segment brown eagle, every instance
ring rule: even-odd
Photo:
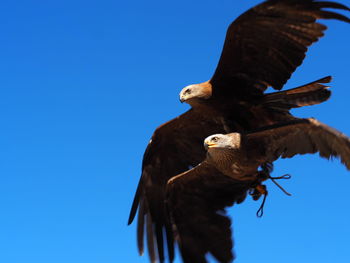
[[[279,91],[303,60],[308,47],[322,36],[327,27],[317,22],[317,19],[335,19],[350,22],[350,18],[323,8],[350,10],[345,6],[339,3],[308,0],[269,0],[249,10],[240,16],[229,26],[221,57],[213,77],[205,83],[185,87],[180,94],[180,99],[190,104],[193,108],[156,129],[145,151],[142,166],[142,172],[130,213],[128,224],[131,224],[138,210],[137,236],[139,253],[144,254],[144,234],[146,234],[148,250],[151,262],[164,262],[164,243],[166,243],[169,262],[174,260],[174,236],[164,203],[166,183],[169,179],[199,164],[206,156],[202,145],[203,139],[212,134],[238,131],[243,132],[284,121],[290,121],[296,119],[288,112],[292,108],[316,104],[328,99],[330,93],[322,83],[329,83],[329,77],[319,80],[292,90],[267,94],[263,92],[270,86]]]
[[[318,153],[324,158],[339,157],[342,163],[350,170],[350,139],[341,133],[314,119],[300,119],[285,123],[281,123],[261,129],[257,132],[221,134],[212,135],[205,139],[204,143],[207,150],[207,156],[205,160],[194,168],[170,179],[167,185],[167,206],[172,220],[180,250],[184,262],[206,263],[205,255],[211,253],[221,263],[229,263],[235,258],[232,252],[233,244],[231,237],[230,220],[225,214],[225,207],[244,201],[248,190],[261,186],[261,182],[267,179],[258,169],[261,165],[267,162],[272,162],[279,158],[290,158],[297,154]]]

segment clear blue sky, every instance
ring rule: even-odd
[[[260,1],[251,0],[141,1],[13,1],[3,0],[0,9],[1,32],[0,37],[0,110],[1,114],[0,149],[0,262],[13,263],[91,263],[148,262],[148,256],[139,257],[136,250],[135,223],[130,228],[126,226],[130,206],[140,174],[142,155],[149,139],[157,126],[187,110],[187,106],[179,103],[178,92],[186,85],[210,79],[218,60],[228,24],[242,12]],[[306,262],[349,262],[350,224],[350,173],[336,161],[329,162],[312,155],[276,162],[275,176],[292,173],[293,179],[282,184],[294,195],[289,198],[269,183],[270,191],[263,219],[256,218],[255,213],[260,204],[250,200],[230,210],[234,222],[235,249],[238,263],[267,262],[271,263]],[[303,117],[314,117],[350,135],[349,111],[350,78],[350,26],[340,22],[325,21],[329,28],[326,37],[312,47],[305,62],[287,83],[287,89],[329,75],[334,75],[331,100],[318,106],[295,110],[293,114]],[[340,1],[350,6],[350,0]]]

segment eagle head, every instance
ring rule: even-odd
[[[181,102],[185,102],[189,104],[191,104],[191,102],[195,100],[208,99],[211,97],[212,93],[212,86],[208,81],[203,83],[190,85],[182,89],[180,93],[180,100]]]
[[[241,135],[238,133],[231,133],[226,135],[222,134],[218,134],[212,135],[208,137],[204,140],[204,146],[207,150],[210,148],[216,148],[235,149],[240,148],[241,144]]]

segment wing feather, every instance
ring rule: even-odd
[[[281,89],[291,75],[302,62],[305,57],[308,47],[322,37],[327,27],[322,24],[315,22],[319,19],[335,19],[350,23],[349,18],[341,14],[323,9],[328,8],[350,11],[350,9],[344,5],[334,2],[321,2],[314,0],[287,0],[281,1],[269,0],[250,9],[237,18],[228,28],[222,53],[216,70],[211,80],[214,88],[214,94],[231,90],[235,83],[243,81],[254,88],[246,91],[239,90],[238,92],[264,91],[269,85],[276,89]]]
[[[167,187],[167,201],[169,213],[170,213],[183,260],[185,262],[201,262],[206,263],[205,255],[208,253],[212,254],[218,261],[223,263],[230,262],[235,258],[232,251],[233,243],[231,236],[231,221],[225,211],[225,207],[242,202],[245,198],[251,182],[245,182],[237,181],[220,173],[217,169],[205,161],[196,167],[169,180]]]
[[[146,215],[146,223],[147,241],[147,246],[149,255],[151,262],[156,262],[156,255],[154,239],[153,223],[152,220],[151,215],[152,214],[148,213]]]
[[[162,125],[155,131],[144,155],[142,167],[142,175],[135,196],[130,213],[128,224],[132,223],[138,209],[138,224],[137,228],[138,250],[141,255],[144,251],[144,244],[143,239],[146,234],[148,250],[151,262],[164,262],[166,252],[164,248],[166,242],[168,258],[171,263],[174,258],[174,239],[172,230],[169,219],[166,213],[164,205],[166,184],[169,179],[195,166],[205,159],[205,150],[203,146],[203,140],[210,135],[219,132],[224,132],[222,125],[210,120],[203,118],[192,110],[191,110],[168,122]]]
[[[302,119],[273,126],[271,126],[259,131],[247,134],[246,138],[247,146],[247,151],[252,151],[257,148],[260,148],[260,153],[265,160],[271,162],[279,158],[290,158],[297,154],[315,153],[319,152],[319,156],[329,159],[337,156],[349,171],[350,169],[350,138],[338,131],[312,118],[308,119]]]
[[[139,253],[141,256],[144,252],[144,238],[143,240],[144,232],[144,228],[145,210],[145,202],[141,202],[140,205],[138,216],[138,222],[139,222],[137,226],[137,238]]]

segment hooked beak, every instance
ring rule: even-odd
[[[204,141],[204,146],[207,151],[210,147],[211,148],[216,146],[218,145],[214,143],[207,140]]]
[[[183,103],[185,100],[182,95],[180,98],[180,102]]]

